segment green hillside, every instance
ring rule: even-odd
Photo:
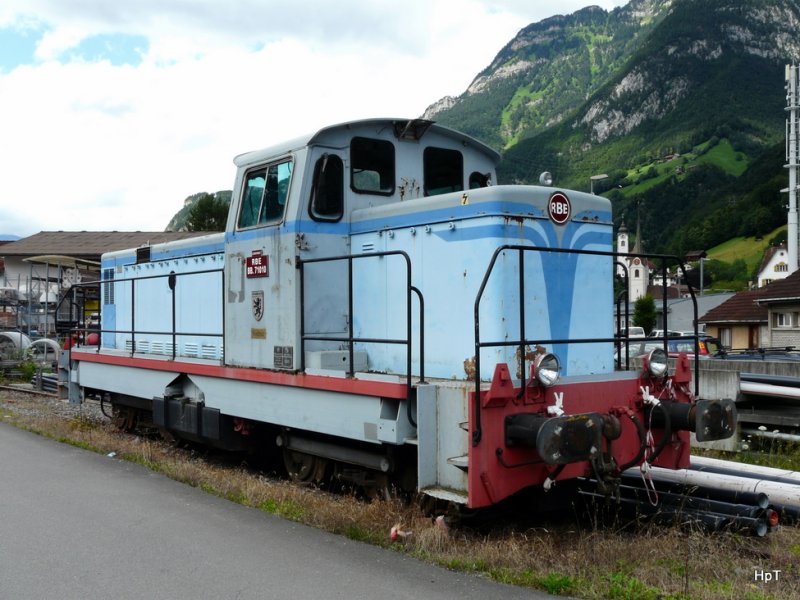
[[[738,260],[744,260],[751,274],[759,267],[766,248],[773,244],[775,239],[785,235],[788,226],[784,225],[774,230],[764,237],[737,237],[727,241],[707,251],[707,258],[732,263]]]

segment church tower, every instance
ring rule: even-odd
[[[648,261],[644,258],[634,257],[628,260],[629,275],[630,279],[629,288],[629,302],[632,303],[646,295],[649,285],[649,268]],[[636,237],[634,246],[630,252],[633,254],[639,254],[643,253],[643,249],[641,229],[641,220],[637,208],[637,224]]]
[[[618,260],[627,267],[629,280],[629,292],[628,300],[631,304],[646,294],[649,286],[649,266],[646,259],[638,257],[622,257]],[[631,248],[629,233],[623,219],[617,232],[616,251],[620,254],[642,254],[643,250],[640,218],[637,213],[637,226],[634,246]],[[617,273],[621,278],[625,275],[623,265],[617,265]]]
[[[624,219],[621,223],[617,233],[616,252],[620,254],[625,254],[629,253],[629,240],[628,231],[624,221]],[[618,264],[616,268],[618,276],[623,277],[625,276],[623,266]],[[627,265],[627,259],[620,259],[619,262],[623,262]]]

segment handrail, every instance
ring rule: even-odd
[[[408,404],[408,416],[412,425],[416,425],[411,413],[412,367],[412,320],[411,297],[413,292],[418,298],[420,306],[419,312],[420,320],[420,380],[424,382],[424,300],[421,291],[412,284],[411,259],[406,252],[398,250],[307,259],[297,258],[296,263],[300,273],[300,369],[305,371],[305,341],[326,341],[343,342],[348,344],[349,360],[348,376],[353,377],[355,373],[354,354],[354,343],[397,344],[406,346],[406,385]],[[402,339],[380,338],[360,338],[354,336],[353,301],[353,261],[357,259],[379,258],[397,255],[405,260],[406,282],[405,289],[406,303],[406,337]],[[348,295],[348,325],[347,336],[317,336],[307,335],[305,329],[305,266],[309,264],[347,260],[348,279],[347,283]]]
[[[573,254],[595,256],[606,256],[616,260],[620,258],[641,258],[675,262],[686,277],[686,271],[682,262],[677,256],[658,254],[631,254],[608,251],[550,248],[522,245],[506,244],[498,247],[493,254],[483,278],[474,302],[475,354],[475,374],[474,411],[475,417],[472,438],[473,446],[477,446],[482,438],[481,419],[481,358],[481,349],[488,347],[504,347],[519,346],[519,366],[522,390],[526,387],[526,368],[525,347],[530,344],[568,344],[617,342],[619,337],[595,338],[538,340],[529,340],[525,338],[524,282],[525,275],[524,266],[524,252],[540,252],[562,254]],[[487,285],[499,257],[504,251],[514,251],[518,252],[520,325],[519,339],[487,342],[480,340],[480,305]],[[696,326],[698,316],[697,301],[692,288],[688,286],[694,308],[694,322]],[[695,394],[699,396],[699,361],[695,359]],[[695,333],[695,358],[699,351],[699,338]],[[666,292],[665,290],[663,307],[665,328],[666,328]],[[664,343],[666,352],[666,337]],[[662,270],[667,270],[663,265]]]
[[[125,334],[131,334],[131,355],[136,353],[136,335],[169,335],[172,339],[171,359],[175,360],[177,356],[177,337],[204,337],[225,338],[224,310],[224,267],[214,269],[179,272],[171,271],[170,273],[137,277],[102,279],[84,284],[74,284],[70,290],[71,301],[78,305],[74,300],[77,290],[82,289],[97,288],[102,303],[104,284],[113,286],[119,283],[131,282],[131,305],[130,309],[131,323],[131,329],[109,329],[103,328],[73,327],[68,330],[70,334],[82,331],[89,331],[98,333]],[[223,279],[223,283],[221,287],[223,316],[222,321],[222,332],[218,333],[208,332],[177,331],[177,311],[176,298],[178,278],[196,275],[210,274],[220,273]],[[135,326],[136,282],[146,280],[163,279],[167,278],[170,291],[171,313],[171,329],[162,331],[156,330],[137,330]],[[224,343],[221,348],[223,362],[225,354]],[[99,343],[96,352],[100,351]],[[85,311],[81,307],[80,314]],[[59,305],[67,298],[66,295]]]

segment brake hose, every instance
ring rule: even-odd
[[[619,470],[624,471],[638,463],[643,457],[646,450],[646,433],[642,423],[635,414],[630,411],[626,411],[627,415],[635,425],[640,441],[640,445],[639,450],[634,458],[620,467]]]
[[[652,405],[649,421],[652,422],[652,412],[656,407],[660,408],[664,417],[663,433],[662,437],[658,443],[653,449],[652,453],[646,460],[647,464],[652,464],[663,450],[671,437],[671,419],[669,413],[660,401]]]

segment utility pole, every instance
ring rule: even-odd
[[[798,75],[799,67],[795,65],[786,65],[787,111],[790,115],[786,123],[786,158],[789,163],[785,166],[789,171],[789,187],[780,191],[789,193],[788,236],[789,273],[795,272],[798,268],[798,207],[797,203],[798,171],[798,161],[799,157],[798,143],[800,139],[800,121],[798,120],[800,108],[800,100],[798,96]]]

